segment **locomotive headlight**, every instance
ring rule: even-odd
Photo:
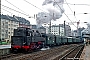
[[[53,40],[53,42],[54,42],[54,41]]]

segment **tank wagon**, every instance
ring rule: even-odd
[[[30,29],[30,28],[19,27],[16,29],[14,29],[14,33],[12,37],[11,38],[11,50],[12,52],[23,51],[30,51],[35,49],[39,49],[43,47],[44,46],[54,46],[64,44],[80,43],[81,43],[81,40],[79,38],[73,37],[68,37],[56,35],[41,33],[40,34],[37,30],[36,32]]]

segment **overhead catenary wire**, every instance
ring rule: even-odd
[[[37,8],[40,10],[45,12],[45,11],[39,8],[36,6],[25,0],[23,0],[30,4],[31,5]],[[28,15],[24,13],[15,10],[14,11],[21,13],[21,14]],[[69,17],[64,13],[70,21]],[[5,7],[5,6],[4,6]],[[59,6],[60,7],[60,6]],[[61,9],[61,8],[60,9]],[[11,10],[12,10],[12,9]]]
[[[12,10],[25,15],[28,16],[30,15],[28,14],[27,14],[22,10],[11,3],[9,1],[5,0],[7,2],[16,8],[20,10],[20,11],[18,11],[9,7],[2,5],[3,6]],[[38,9],[46,13],[48,13],[42,9],[38,8],[38,7],[31,3],[26,0],[23,0],[26,2]],[[52,16],[54,16],[50,14],[50,13],[48,14]],[[22,13],[23,11],[25,13]],[[21,10],[22,12],[20,12]],[[8,10],[8,12],[9,12],[9,11]]]
[[[4,5],[2,5],[2,6],[14,11],[19,13],[30,17],[31,18],[35,18],[31,16],[28,15],[30,14],[23,13],[21,13],[25,11],[23,11],[14,5],[8,1],[6,0],[7,2],[11,4],[18,9],[22,11],[22,12],[16,10],[11,8]],[[47,12],[41,9],[29,2],[25,0],[24,1],[26,2],[38,9],[46,13],[47,13]],[[48,14],[52,16],[50,13]]]
[[[45,11],[41,9],[31,3],[26,0],[23,0],[29,4],[42,11]]]
[[[10,14],[14,14],[13,13],[5,9],[1,8],[2,9],[5,11],[9,12]]]
[[[19,13],[24,15],[27,16],[31,17],[33,16],[29,16],[29,15],[16,10],[6,6],[1,4],[2,6],[9,9]]]
[[[78,13],[75,15],[86,14],[90,14],[90,13],[86,12],[84,13]],[[74,15],[72,14],[66,14],[69,15]]]
[[[65,0],[67,5],[68,5],[69,8],[74,15],[74,16],[76,19],[77,20],[76,16],[75,15],[75,11],[72,11],[71,7],[69,6],[66,0]]]
[[[36,6],[25,0],[24,1],[37,8],[44,12],[46,12]],[[72,23],[72,24],[77,28],[73,23],[68,16],[64,13],[67,17]],[[61,10],[62,10],[60,6],[58,5]],[[58,3],[54,0],[56,3],[56,4]],[[51,14],[51,16],[52,16],[52,15]]]
[[[75,4],[69,3],[65,3],[63,4],[75,5],[81,5],[90,6],[90,4]]]
[[[66,16],[76,28],[77,28],[67,15],[65,12],[64,13]],[[60,6],[59,6],[55,0],[54,0],[60,9],[62,10]]]
[[[2,8],[3,10],[9,12],[9,13],[14,14],[12,13],[11,12],[6,10]],[[7,15],[6,15],[11,21],[13,19],[11,18]],[[15,15],[14,17],[17,21],[18,19],[15,18]]]
[[[47,13],[47,12],[40,8],[31,3],[26,0],[23,0],[26,2],[31,5],[40,10],[46,13]],[[50,16],[54,16],[52,15],[49,13]]]
[[[73,13],[72,9],[71,9],[66,0],[65,1],[66,3],[70,9],[72,13]]]
[[[22,10],[10,2],[6,0],[4,0],[16,8],[23,12],[27,14],[27,13]],[[28,13],[28,15],[29,15],[29,14]]]

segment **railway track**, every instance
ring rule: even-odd
[[[46,60],[53,60],[49,58],[52,58],[53,55],[53,57],[60,54],[61,54],[61,55],[74,47],[74,45],[72,46],[64,46],[60,48],[55,49],[51,51],[50,52],[45,54],[45,55],[38,57],[38,60],[44,60],[42,59]],[[76,45],[75,44],[75,46],[76,46]],[[36,57],[36,59],[37,59],[37,58]],[[47,59],[47,58],[48,58],[49,59]]]
[[[84,45],[79,45],[81,46],[78,46],[68,51],[64,54],[61,56],[56,57],[58,58],[52,59],[55,60],[80,60],[78,59],[84,60],[80,58],[80,56],[84,47]]]
[[[61,55],[66,51],[70,50],[74,47],[79,45],[65,45],[63,46],[55,47],[51,49],[43,51],[36,52],[27,54],[23,54],[18,56],[14,56],[14,58],[11,57],[2,59],[3,60],[52,60],[50,58],[55,56],[56,55],[62,54]]]
[[[5,55],[1,55],[0,59],[4,59],[17,57],[18,56],[23,55],[23,53],[13,54],[12,52],[11,54]]]

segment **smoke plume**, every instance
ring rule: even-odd
[[[62,15],[64,11],[63,6],[64,0],[54,0],[56,1],[52,0],[45,0],[42,5],[44,9],[45,8],[48,12],[49,13],[43,12],[39,12],[37,15],[36,21],[38,26],[39,26],[44,23],[48,23],[52,20],[56,21],[56,19],[59,19]],[[58,7],[58,5],[59,5],[59,6]]]

